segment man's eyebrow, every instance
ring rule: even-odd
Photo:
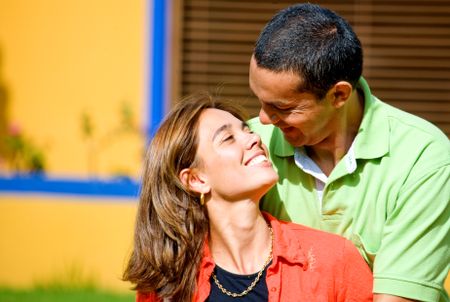
[[[212,141],[214,141],[219,134],[224,131],[230,128],[231,128],[231,124],[224,124],[215,131],[212,138]]]
[[[292,100],[287,100],[279,101],[281,100],[276,100],[272,102],[271,103],[270,105],[277,107],[289,106],[297,102],[294,101]]]

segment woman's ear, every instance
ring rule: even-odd
[[[206,194],[210,191],[210,188],[206,178],[199,170],[191,168],[185,168],[180,172],[179,177],[184,186],[189,190],[194,192]]]

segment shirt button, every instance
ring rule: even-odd
[[[271,290],[273,292],[277,291],[277,288],[276,287],[272,287]]]

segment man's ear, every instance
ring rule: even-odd
[[[353,87],[352,86],[349,82],[345,81],[339,81],[328,91],[326,97],[330,99],[331,104],[337,109],[342,107],[350,97],[352,92]]]
[[[210,191],[210,188],[206,177],[197,169],[189,168],[185,168],[180,172],[179,177],[184,186],[189,190],[194,192],[206,194]]]

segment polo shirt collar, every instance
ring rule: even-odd
[[[282,258],[291,263],[300,265],[306,271],[308,264],[307,258],[302,250],[298,236],[289,236],[289,234],[283,234],[286,232],[283,227],[281,222],[266,212],[261,212],[266,220],[271,226],[274,234],[273,247],[273,258],[272,263],[268,269],[269,270],[277,264],[278,258]],[[207,237],[205,239],[203,249],[203,254],[197,279],[197,289],[194,294],[194,301],[205,301],[208,297],[211,291],[210,278],[213,272],[215,265],[209,246]]]
[[[271,226],[274,234],[273,251],[273,262],[271,266],[274,266],[278,257],[282,257],[287,261],[293,264],[299,264],[306,270],[308,262],[307,258],[302,249],[298,236],[290,236],[283,227],[281,222],[267,212],[262,212],[265,219]],[[198,279],[205,280],[209,283],[209,279],[214,269],[215,265],[209,246],[208,239],[204,239],[203,256],[200,267],[200,271],[203,275]]]
[[[213,272],[215,265],[211,252],[209,248],[209,244],[206,236],[203,246],[203,255],[200,266],[197,278],[197,289],[195,293],[195,297],[192,301],[205,301],[209,295],[211,290],[210,283],[210,278]]]
[[[292,264],[297,264],[301,266],[306,271],[308,264],[307,258],[302,249],[300,241],[298,236],[290,236],[286,231],[281,222],[266,212],[262,212],[263,215],[267,222],[271,225],[273,232],[274,236],[273,249],[273,258],[272,262],[271,267],[275,267],[278,261],[278,258],[284,258],[288,262]]]
[[[286,141],[282,132],[279,128],[273,126],[274,128],[273,135],[270,142],[274,144],[274,154],[277,156],[282,157],[286,157],[293,156],[294,154],[294,148],[291,144]]]
[[[369,159],[382,157],[384,155],[389,151],[389,126],[387,114],[383,111],[382,107],[377,106],[378,100],[372,96],[371,91],[365,79],[361,77],[357,84],[357,88],[363,91],[364,97],[364,109],[363,118],[357,135],[353,144],[354,146],[355,158],[364,159]],[[270,143],[274,146],[273,150],[275,155],[281,157],[285,157],[294,156],[294,147],[285,140],[283,134],[279,128],[274,127],[273,135]]]
[[[370,89],[365,79],[362,76],[356,86],[364,93],[364,112],[361,124],[354,142],[355,150],[355,157],[361,159],[370,159],[382,157],[389,151],[389,122],[387,114],[379,104],[380,101],[375,98],[371,93]]]

